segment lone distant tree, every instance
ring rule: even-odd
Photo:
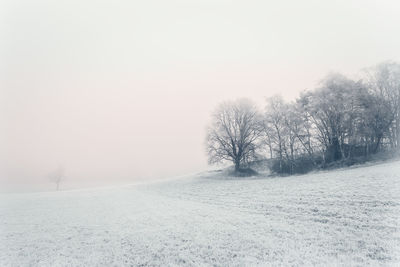
[[[60,166],[55,170],[48,174],[48,177],[50,181],[56,184],[56,190],[58,191],[61,183],[65,178],[65,173],[64,168]]]
[[[212,116],[212,122],[208,130],[206,141],[207,151],[210,164],[217,163],[224,161],[230,161],[234,163],[235,168],[235,172],[239,172],[242,165],[246,164],[251,160],[256,159],[256,151],[259,147],[259,142],[263,132],[259,112],[254,103],[246,99],[240,99],[233,102],[224,102],[216,109]]]

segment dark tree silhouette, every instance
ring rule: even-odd
[[[258,149],[260,137],[262,136],[262,127],[260,123],[260,115],[255,105],[250,101],[245,99],[241,99],[236,101],[222,103],[213,114],[213,118],[212,123],[209,128],[206,140],[207,142],[207,150],[210,164],[225,161],[233,161],[236,173],[242,168],[240,167],[256,157],[256,150]]]

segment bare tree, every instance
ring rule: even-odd
[[[314,152],[315,148],[313,144],[317,142],[314,137],[316,130],[311,122],[309,113],[305,110],[303,100],[301,97],[296,100],[296,102],[292,104],[291,112],[290,116],[294,116],[293,124],[289,126],[295,134],[297,138],[301,145],[302,149],[301,154],[307,154],[314,165],[316,164],[314,160]]]
[[[65,178],[65,173],[64,168],[60,166],[55,170],[49,173],[48,176],[49,180],[54,183],[56,184],[56,190],[58,191],[61,183]]]
[[[233,161],[235,168],[235,172],[238,172],[242,166],[248,164],[249,161],[256,158],[256,151],[259,147],[259,142],[262,135],[262,128],[260,122],[260,114],[254,103],[246,99],[240,99],[233,102],[226,102],[221,104],[212,115],[212,122],[208,130],[206,141],[208,155],[210,164],[225,161]]]
[[[377,65],[377,66],[367,69],[366,70],[366,78],[368,86],[374,91],[373,94],[378,98],[382,99],[385,104],[385,111],[392,120],[389,127],[389,135],[388,137],[393,148],[400,146],[400,64],[392,61],[388,61]]]
[[[318,135],[317,137],[325,152],[328,161],[335,161],[345,158],[345,146],[349,137],[349,125],[351,126],[354,119],[354,104],[355,98],[353,93],[360,85],[340,74],[330,74],[322,82],[320,88],[302,95],[301,101],[304,105],[305,110],[309,113],[311,121],[316,127]]]
[[[391,133],[393,122],[395,118],[392,107],[389,101],[375,91],[373,90],[368,90],[365,86],[358,94],[358,101],[360,108],[359,116],[360,120],[358,127],[359,136],[362,136],[365,141],[365,154],[368,156],[369,152],[376,153],[384,138],[388,137],[392,146],[395,146],[396,141]]]
[[[270,144],[273,151],[276,151],[279,161],[279,165],[280,173],[282,170],[283,159],[285,148],[285,133],[286,128],[285,124],[285,120],[286,104],[281,96],[277,95],[267,99],[267,103],[264,122],[266,134],[271,139]]]

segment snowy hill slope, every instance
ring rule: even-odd
[[[0,194],[0,266],[65,266],[182,265],[186,266],[213,265],[235,266],[252,265],[348,265],[400,265],[400,161],[373,166],[283,178],[247,179],[214,179],[212,175],[206,174],[171,181],[104,189],[23,194]]]

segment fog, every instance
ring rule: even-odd
[[[262,107],[265,97],[280,93],[287,99],[294,99],[302,90],[314,88],[322,77],[332,70],[355,76],[361,68],[373,65],[385,60],[400,60],[400,18],[398,14],[400,4],[396,1],[231,1],[224,0],[126,1],[1,1],[0,13],[0,179],[2,184],[48,184],[47,174],[62,164],[66,170],[66,182],[77,186],[86,184],[97,185],[170,177],[205,170],[207,163],[204,145],[205,129],[210,117],[210,113],[220,101],[244,97],[251,98]]]

